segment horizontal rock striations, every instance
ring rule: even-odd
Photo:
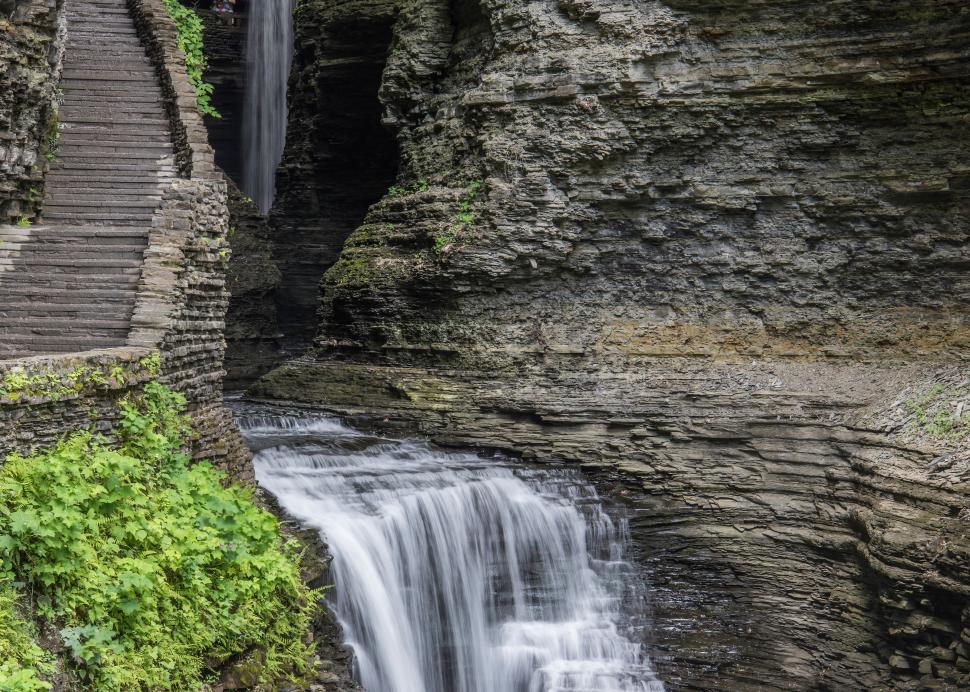
[[[315,273],[326,268],[351,219],[360,218],[324,279],[316,350],[261,379],[254,391],[263,396],[319,403],[347,413],[375,412],[446,441],[505,448],[542,459],[589,465],[636,509],[634,537],[655,589],[653,655],[672,689],[960,689],[970,685],[970,575],[967,388],[970,166],[970,13],[949,0],[875,3],[711,2],[416,0],[401,3],[304,1],[298,6],[289,139],[279,179],[279,256],[308,265],[282,276],[305,320]],[[398,177],[386,195],[355,184],[352,196],[340,186],[373,164],[370,155],[353,171],[328,148],[372,133],[372,123],[345,114],[365,112],[346,78],[379,61],[383,72],[369,94],[399,150]]]
[[[0,4],[0,224],[34,221],[44,193],[44,173],[57,145],[58,110],[57,89],[66,35],[66,20],[63,2],[40,0],[3,0]]]

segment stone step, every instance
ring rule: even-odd
[[[63,79],[72,82],[90,81],[97,82],[143,82],[154,83],[156,78],[155,70],[132,70],[120,69],[82,70],[69,66],[64,68]]]
[[[130,19],[124,18],[119,19],[117,15],[101,16],[102,17],[76,15],[68,18],[68,39],[78,43],[85,43],[85,36],[90,35],[101,36],[113,44],[116,38],[138,39],[138,34]]]
[[[71,174],[67,172],[60,172],[57,176],[48,175],[48,185],[50,190],[52,182],[57,189],[63,186],[82,187],[92,189],[113,189],[117,186],[121,185],[133,190],[143,189],[149,186],[149,194],[156,189],[161,189],[171,182],[172,178],[161,178],[154,176],[133,176],[127,179],[122,175],[114,176],[110,175],[104,176]]]
[[[127,274],[140,272],[143,261],[139,255],[129,258],[76,258],[64,253],[41,254],[21,251],[16,257],[0,257],[0,266],[24,269],[30,267],[32,271],[58,274],[65,273],[95,273],[105,270],[112,270],[112,273],[122,273]]]
[[[45,238],[100,238],[137,237],[140,232],[142,238],[148,236],[149,228],[136,232],[127,227],[113,228],[109,226],[101,226],[79,227],[73,226],[66,228],[53,225],[40,225],[27,228],[22,228],[14,226],[0,226],[0,237],[25,235],[34,238],[40,237]]]
[[[76,7],[68,11],[68,19],[69,25],[83,25],[98,21],[125,26],[133,26],[132,19],[124,8],[108,8],[96,9],[92,8]]]
[[[86,96],[102,98],[107,102],[111,102],[129,97],[144,96],[149,96],[162,99],[159,91],[156,87],[140,86],[126,86],[122,83],[116,82],[111,82],[88,87],[81,84],[63,85],[64,99],[68,101],[73,98],[73,94],[82,93]]]
[[[101,96],[85,91],[75,91],[71,93],[71,105],[85,105],[91,103],[105,103],[105,97]],[[158,94],[145,91],[143,93],[135,94],[128,92],[123,94],[132,103],[159,103]],[[119,93],[117,98],[121,98],[122,94]]]
[[[67,14],[69,23],[77,21],[85,21],[95,19],[101,19],[131,24],[132,21],[128,13],[127,8],[121,7],[111,7],[93,8],[81,6],[82,7],[69,7]]]
[[[165,112],[155,104],[136,104],[126,103],[114,109],[105,110],[105,104],[79,104],[61,113],[62,122],[105,122],[122,117],[134,119],[142,119],[163,120],[167,123]],[[157,125],[152,129],[146,129],[145,132],[151,134],[167,134],[167,127]]]
[[[126,116],[122,118],[115,117],[94,119],[84,117],[71,120],[61,119],[61,126],[62,132],[67,129],[77,129],[94,131],[101,130],[143,132],[168,132],[169,120],[167,116],[163,117],[157,116],[150,118],[143,115],[137,117]],[[101,103],[110,103],[110,99],[104,98]]]
[[[85,90],[73,90],[71,94],[70,102],[64,105],[76,108],[93,104],[104,104],[104,97],[92,94]],[[122,95],[129,98],[128,103],[141,105],[148,104],[154,104],[160,109],[165,110],[157,97],[153,100],[148,99],[153,95],[149,93],[133,94],[126,92],[123,94],[119,94],[119,99]]]
[[[128,81],[93,79],[72,79],[62,79],[61,88],[65,95],[74,93],[97,94],[111,95],[116,94],[154,94],[158,96],[160,92],[157,84],[153,81]]]
[[[126,258],[141,259],[147,247],[147,240],[138,238],[111,238],[107,239],[89,238],[79,238],[73,243],[65,239],[47,240],[28,239],[23,241],[3,240],[0,244],[0,256],[18,256],[22,253],[28,252],[35,257],[59,255],[75,255],[81,259],[96,259],[100,257],[116,256]]]
[[[23,346],[33,346],[37,348],[58,347],[71,352],[110,347],[116,345],[123,345],[130,327],[85,329],[79,328],[71,329],[69,324],[64,327],[30,327],[26,325],[0,325],[0,343],[7,347],[18,345]]]
[[[96,212],[86,213],[71,211],[57,211],[53,212],[43,211],[44,220],[50,222],[82,224],[103,223],[117,225],[135,225],[139,226],[151,223],[152,214],[129,214],[114,210],[100,213]]]
[[[30,301],[36,302],[41,301],[46,304],[84,302],[111,303],[121,303],[134,300],[137,295],[137,283],[133,283],[129,286],[117,285],[100,289],[92,288],[87,285],[73,285],[67,288],[24,284],[0,284],[0,289],[7,300]]]
[[[77,116],[69,122],[80,124],[99,124],[103,126],[114,125],[141,125],[145,127],[152,127],[156,128],[160,131],[167,131],[169,122],[167,118],[124,117],[120,116],[108,118],[93,118],[89,116]]]
[[[163,197],[158,187],[146,190],[139,187],[106,186],[102,188],[78,188],[74,187],[57,190],[48,194],[47,203],[58,204],[58,200],[66,204],[76,202],[82,202],[89,201],[103,203],[107,200],[121,202],[127,204],[138,204],[139,200],[145,200],[144,207],[150,202],[156,207]]]
[[[107,23],[103,25],[96,21],[83,21],[73,25],[68,21],[68,47],[72,43],[79,44],[98,45],[99,40],[103,43],[109,39],[112,46],[120,43],[128,44],[132,42],[139,43],[139,38],[133,23]],[[110,35],[110,39],[105,38]]]
[[[59,211],[65,209],[71,209],[78,212],[95,211],[99,209],[110,210],[129,210],[135,213],[146,212],[150,214],[160,206],[161,196],[148,197],[132,196],[124,198],[116,197],[109,194],[96,195],[89,199],[68,194],[52,193],[44,201],[43,210],[49,217],[50,211]]]
[[[109,131],[99,133],[89,132],[79,132],[71,130],[64,130],[61,135],[59,145],[82,145],[93,142],[99,142],[103,145],[116,146],[138,147],[143,145],[160,144],[166,144],[171,145],[170,138],[165,134],[147,132],[135,135],[128,133],[121,133]]]
[[[86,123],[62,123],[61,137],[72,137],[85,136],[92,137],[113,136],[117,137],[124,136],[130,136],[133,141],[139,141],[145,137],[166,137],[170,141],[168,130],[153,126],[119,125],[115,126]]]
[[[104,223],[114,225],[146,225],[151,223],[152,213],[126,213],[119,210],[112,210],[100,212],[81,212],[70,210],[45,211],[43,213],[43,218],[49,222],[55,222],[79,224]]]
[[[71,329],[87,331],[94,329],[98,331],[119,330],[126,332],[130,329],[130,323],[132,308],[118,305],[109,311],[99,313],[91,308],[73,313],[69,311],[46,314],[40,314],[23,311],[12,311],[0,306],[0,330],[5,328],[17,333],[27,330],[40,335],[57,335]]]
[[[142,238],[75,238],[75,242],[71,242],[65,237],[52,239],[38,239],[30,238],[23,241],[15,241],[7,239],[0,240],[0,253],[13,254],[28,252],[33,256],[60,255],[69,255],[76,254],[80,258],[90,258],[95,259],[100,256],[118,255],[134,258],[141,258],[147,245],[146,239]]]
[[[124,304],[118,303],[104,308],[97,303],[75,304],[38,305],[37,303],[10,303],[0,306],[0,320],[22,318],[26,319],[47,317],[52,320],[78,320],[93,321],[106,316],[118,316],[125,321],[125,327],[129,324],[134,305],[134,300]]]
[[[107,337],[67,337],[59,339],[39,339],[30,337],[18,338],[8,336],[0,341],[0,353],[9,357],[19,357],[26,353],[38,355],[57,353],[68,353],[107,348],[124,345],[127,338]]]
[[[57,158],[58,170],[85,171],[107,171],[111,173],[131,172],[154,173],[159,170],[158,164],[165,163],[156,157],[132,162],[120,158],[116,160],[96,159],[87,160],[79,156],[63,157]]]
[[[126,276],[112,275],[66,275],[50,276],[33,280],[28,276],[18,274],[16,282],[6,277],[2,286],[4,296],[25,295],[36,295],[39,301],[45,301],[43,290],[52,294],[70,292],[76,294],[82,290],[102,291],[111,290],[123,290],[129,293],[137,293],[138,279]],[[40,292],[32,294],[14,292],[7,289],[16,283],[18,290],[23,291],[30,289]]]
[[[112,268],[112,264],[120,262],[135,263],[138,267],[143,264],[146,246],[133,246],[115,245],[112,249],[100,248],[71,247],[66,245],[59,249],[55,246],[38,248],[35,244],[7,250],[0,246],[0,266],[9,267],[28,267],[49,266],[53,261],[72,259],[87,263],[95,263],[101,260],[111,261],[104,264],[104,268]],[[25,264],[20,261],[28,257],[31,261]],[[4,292],[0,288],[0,296]]]
[[[104,44],[105,37],[90,29],[83,31],[69,30],[68,39],[66,43],[66,57],[72,50],[80,48],[94,49]],[[111,34],[111,45],[114,49],[133,50],[145,50],[138,37],[133,31],[129,34]]]
[[[65,58],[73,69],[82,69],[86,66],[95,69],[107,65],[114,65],[127,64],[130,68],[136,68],[142,71],[154,71],[155,67],[141,46],[137,48],[108,48],[100,51],[91,49],[77,48],[72,49],[70,56]]]
[[[89,100],[81,100],[74,97],[73,92],[65,96],[66,101],[70,101],[70,105],[66,105],[61,108],[60,117],[61,121],[72,120],[75,112],[85,117],[93,111],[101,118],[122,115],[128,118],[130,113],[134,113],[141,117],[151,117],[155,119],[167,119],[166,112],[155,93],[155,101],[147,100],[152,94],[145,94],[137,97],[133,97],[122,90],[111,94],[104,93],[92,95]],[[83,92],[88,98],[87,92]]]
[[[158,158],[173,151],[173,145],[167,142],[155,143],[149,142],[128,144],[124,143],[107,143],[96,141],[74,140],[70,142],[62,142],[58,148],[58,157],[67,158],[104,155],[115,159],[120,154],[123,158],[131,160],[147,158]]]

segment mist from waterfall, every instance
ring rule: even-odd
[[[293,53],[292,0],[252,0],[248,20],[246,51],[247,82],[243,123],[243,174],[242,189],[256,204],[263,214],[269,213],[275,193],[275,172],[283,153],[287,120],[287,84]]]
[[[354,652],[357,677],[368,692],[658,692],[663,690],[635,637],[637,615],[644,612],[645,587],[631,564],[622,559],[628,532],[625,520],[606,511],[594,488],[573,471],[528,466],[507,458],[440,450],[418,441],[389,440],[367,436],[321,414],[274,414],[257,409],[240,412],[239,422],[255,456],[256,477],[290,515],[319,531],[332,552],[330,603]]]

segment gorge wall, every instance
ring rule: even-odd
[[[313,403],[349,414],[375,414],[450,442],[504,448],[542,460],[582,464],[628,499],[637,515],[633,536],[655,589],[653,655],[672,689],[960,689],[970,684],[970,498],[968,341],[970,169],[970,11],[957,1],[825,2],[811,8],[795,2],[538,0],[408,0],[404,2],[304,0],[297,7],[289,134],[272,221],[282,271],[280,324],[296,345],[317,329],[316,348],[264,377],[252,390],[260,396]],[[319,328],[311,318],[322,290]]]
[[[4,0],[0,5],[0,223],[13,223],[24,217],[33,221],[44,194],[44,174],[57,143],[57,85],[60,75],[65,33],[63,2],[52,0]]]

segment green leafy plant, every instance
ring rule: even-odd
[[[17,219],[16,224],[17,227],[28,227],[32,226],[32,222],[27,215],[22,215]]]
[[[32,457],[10,456],[0,471],[0,580],[20,579],[34,596],[38,615],[58,628],[78,678],[92,690],[194,690],[228,664],[249,665],[262,689],[276,689],[280,681],[302,682],[312,670],[310,648],[303,640],[319,597],[301,582],[297,546],[281,539],[277,519],[255,505],[250,490],[226,484],[226,477],[206,462],[191,464],[182,444],[192,434],[184,413],[185,398],[152,381],[140,395],[123,402],[113,445],[88,432],[78,432],[47,453]]]
[[[926,391],[905,403],[906,408],[913,416],[916,425],[931,438],[955,443],[970,435],[970,408],[959,404],[959,400],[970,401],[970,388],[965,385],[947,388],[940,384],[935,384]]]
[[[52,673],[52,656],[40,648],[36,642],[37,635],[32,624],[19,612],[26,609],[24,599],[18,596],[10,577],[0,579],[0,690],[12,692],[36,692],[50,689],[51,685],[41,678],[45,675]]]
[[[449,247],[457,243],[464,234],[473,227],[476,221],[476,216],[473,210],[473,205],[484,182],[480,180],[472,180],[466,188],[465,194],[459,203],[458,210],[453,217],[450,224],[434,237],[434,253],[439,257],[446,253]]]
[[[50,162],[56,160],[59,148],[61,129],[56,113],[52,124],[48,131],[46,139],[45,158]]]
[[[429,188],[429,182],[425,179],[420,179],[410,184],[403,186],[392,186],[388,189],[387,196],[391,198],[396,198],[427,191]]]
[[[176,25],[178,45],[185,55],[185,64],[188,77],[196,93],[198,110],[202,114],[217,118],[222,117],[210,102],[214,89],[213,85],[204,80],[204,73],[207,67],[207,62],[203,45],[203,22],[194,10],[181,4],[176,0],[162,0],[167,12]]]

